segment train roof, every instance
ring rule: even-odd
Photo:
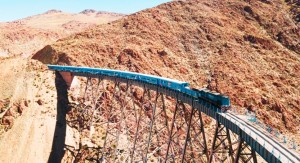
[[[79,72],[86,73],[86,72],[94,74],[96,74],[104,72],[108,72],[121,73],[131,75],[135,75],[143,77],[148,77],[163,80],[170,82],[171,82],[183,85],[184,86],[189,86],[189,83],[182,81],[167,78],[153,75],[144,74],[133,72],[117,70],[105,69],[99,68],[81,67],[68,66],[52,65],[48,65],[49,69],[62,71]],[[97,73],[94,72],[96,71]]]

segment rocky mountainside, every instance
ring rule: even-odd
[[[29,17],[11,22],[4,23],[0,23],[0,57],[6,56],[17,55],[22,55],[27,56],[49,44],[54,43],[58,39],[62,38],[74,33],[79,32],[96,25],[110,22],[116,20],[120,18],[125,15],[120,14],[104,12],[99,12],[95,11],[88,14],[84,12],[76,14],[65,13],[61,11],[55,10],[51,10],[42,14]]]
[[[72,35],[40,50],[32,57],[46,63],[68,65],[99,67],[126,70],[168,77],[190,82],[193,87],[205,87],[208,80],[212,80],[213,87],[220,92],[229,95],[234,105],[256,111],[260,119],[273,126],[282,130],[298,131],[300,122],[300,47],[299,40],[300,36],[299,23],[290,14],[290,6],[282,0],[227,0],[223,1],[217,0],[190,0],[186,1],[175,1],[136,13],[106,25],[100,25],[84,32]]]
[[[296,20],[294,21],[300,22],[300,0],[285,0],[285,2],[289,5],[290,11],[292,15],[292,17]]]

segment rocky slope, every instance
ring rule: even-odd
[[[294,21],[300,22],[300,0],[285,0],[285,2],[289,5],[290,11],[292,13],[292,17],[296,20]]]
[[[299,127],[300,121],[300,82],[300,47],[299,40],[300,34],[299,25],[289,14],[290,8],[286,3],[280,0],[249,0],[245,1],[231,0],[222,1],[216,0],[191,0],[187,1],[176,1],[161,5],[155,8],[142,11],[106,25],[101,25],[87,31],[70,36],[42,49],[32,57],[44,63],[99,67],[126,70],[163,76],[186,81],[191,83],[193,87],[202,87],[206,85],[208,79],[212,79],[215,89],[230,96],[233,104],[257,111],[259,118],[271,125],[282,130],[296,131]]]
[[[61,11],[53,10],[48,11],[48,12],[38,15],[18,20],[11,22],[4,23],[0,23],[0,57],[6,56],[19,55],[27,56],[49,44],[54,43],[56,40],[77,32],[82,31],[88,28],[96,25],[105,23],[116,20],[120,18],[125,15],[105,12],[99,12],[95,11],[87,13],[88,12],[83,12],[76,14],[65,13]]]
[[[56,41],[56,40],[87,29],[97,25],[113,21],[122,17],[123,15],[113,13],[97,12],[86,12],[75,14],[64,13],[60,11],[52,10],[45,13],[12,22],[0,23],[0,113],[0,162],[47,162],[50,154],[56,123],[56,92],[54,74],[46,69],[46,66],[36,61],[32,60],[28,57],[41,48]]]
[[[56,123],[56,93],[54,75],[53,73],[47,70],[46,66],[31,60],[20,57],[10,58],[0,59],[0,79],[0,99],[5,99],[0,101],[0,162],[47,162],[51,149]]]

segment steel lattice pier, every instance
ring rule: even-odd
[[[79,144],[79,149],[68,149],[74,153],[73,161],[83,161],[83,159],[97,162],[228,162],[249,161],[256,162],[255,152],[245,145],[244,141],[239,138],[218,122],[216,124],[215,132],[208,133],[205,128],[204,120],[209,118],[199,110],[195,108],[195,102],[191,101],[187,102],[175,92],[168,90],[161,91],[159,86],[143,84],[136,84],[128,79],[112,80],[105,78],[91,76],[86,77],[85,84],[81,86],[81,92],[77,98],[78,103],[72,105],[72,109],[68,121],[71,127],[78,129],[80,133],[89,133],[90,138],[98,146],[88,150],[94,150],[92,156],[84,157],[83,144]],[[245,158],[243,154],[250,151],[252,157]],[[206,109],[203,104],[200,109]]]

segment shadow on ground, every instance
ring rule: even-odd
[[[64,147],[65,147],[66,129],[66,114],[68,110],[68,103],[69,105],[68,96],[68,89],[67,85],[58,71],[57,73],[56,71],[55,84],[57,92],[57,114],[55,131],[53,139],[52,150],[51,148],[51,153],[48,160],[49,163],[57,163],[61,162],[61,161],[64,156],[65,152]]]

